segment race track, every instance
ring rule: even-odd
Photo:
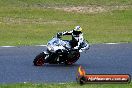
[[[113,74],[117,73],[118,74],[122,74],[126,73],[132,75],[132,45],[131,43],[129,44],[102,44],[92,45],[87,53],[81,53],[81,56],[77,63],[71,66],[59,65],[50,65],[48,64],[41,67],[35,67],[32,62],[35,56],[45,49],[45,47],[39,46],[33,46],[13,47],[0,47],[0,83],[9,83],[28,82],[35,82],[39,83],[50,82],[73,82],[77,81],[75,79],[77,68],[81,65],[85,68],[87,73],[95,73],[93,74],[99,73],[104,74],[109,73],[107,74],[113,73]]]

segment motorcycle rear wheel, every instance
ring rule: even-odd
[[[44,57],[45,59],[45,54],[44,53],[40,53],[40,54],[36,56],[33,62],[34,64],[34,66],[42,66],[44,64],[45,60]]]
[[[71,56],[73,57],[69,57],[65,63],[67,65],[71,65],[75,63],[79,58],[80,57],[80,53],[78,52],[76,52],[76,53]]]

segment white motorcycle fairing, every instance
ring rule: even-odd
[[[47,47],[50,52],[55,52],[60,49],[61,50],[67,49],[64,47],[71,48],[69,42],[68,41],[64,41],[59,38],[55,37],[47,43]]]

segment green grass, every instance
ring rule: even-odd
[[[6,5],[11,6],[31,6],[35,5],[44,6],[80,6],[84,5],[82,6],[93,5],[132,5],[132,1],[130,0],[0,0],[2,6]]]
[[[49,0],[0,0],[0,46],[7,45],[17,45],[15,46],[27,45],[46,44],[48,40],[49,40],[58,32],[64,31],[68,31],[74,28],[74,26],[79,25],[83,28],[84,35],[87,40],[91,43],[96,43],[117,42],[132,42],[132,10],[131,8],[126,10],[116,10],[108,12],[98,13],[94,14],[88,13],[66,12],[61,10],[57,10],[53,8],[44,8],[37,5],[37,4],[41,3],[45,6],[63,6],[64,3],[67,6],[76,5],[74,6],[83,5],[95,4],[106,5],[114,5],[111,3],[117,3],[121,5],[128,5],[132,4],[131,0],[83,0],[78,0],[78,2],[75,0],[71,0],[71,2],[68,0],[51,0],[49,3]]]
[[[55,83],[57,84],[53,83],[55,84],[49,84],[51,83],[47,84],[49,83],[45,84],[47,83],[42,84],[32,83],[34,84],[30,83],[19,83],[17,84],[6,84],[0,85],[0,88],[131,88],[132,87],[132,83],[128,84],[86,84],[82,85],[75,83],[69,83],[63,84]]]

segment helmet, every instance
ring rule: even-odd
[[[81,32],[82,30],[83,29],[79,26],[76,26],[74,30],[75,31]]]

